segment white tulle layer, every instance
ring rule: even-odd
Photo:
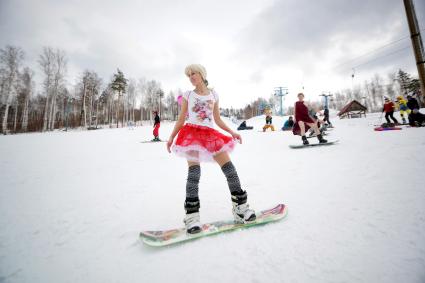
[[[195,162],[214,162],[214,156],[220,153],[224,152],[228,152],[228,153],[232,152],[234,148],[236,143],[232,140],[231,141],[223,145],[219,151],[213,152],[208,151],[207,149],[199,145],[178,146],[174,144],[172,147],[172,152],[181,157],[185,158],[190,161]]]

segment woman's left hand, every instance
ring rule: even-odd
[[[233,138],[234,139],[238,140],[241,145],[242,143],[242,139],[240,135],[240,134],[237,133],[232,131],[231,134]]]

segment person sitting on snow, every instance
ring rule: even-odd
[[[294,125],[294,121],[292,116],[289,116],[288,120],[286,120],[282,128],[283,131],[292,130],[292,129]]]
[[[264,133],[269,127],[272,131],[275,131],[274,125],[272,124],[272,120],[271,111],[267,111],[266,114],[266,125],[264,125],[263,130]]]
[[[237,129],[238,130],[250,130],[254,128],[252,126],[248,126],[246,125],[246,121],[243,121],[239,126]]]
[[[411,112],[408,117],[409,123],[409,125],[414,127],[417,126],[421,126],[425,125],[425,115],[419,112],[420,107],[418,101],[410,95],[407,95],[407,99],[408,99],[407,103],[407,107],[411,110]]]

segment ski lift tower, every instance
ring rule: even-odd
[[[274,91],[274,95],[278,97],[280,97],[280,116],[283,116],[283,99],[288,93],[288,88],[286,87],[276,87]]]
[[[323,96],[324,98],[324,103],[325,101],[324,106],[324,107],[329,109],[328,101],[328,97],[332,97],[333,95],[329,93],[330,94],[322,94],[318,96]]]

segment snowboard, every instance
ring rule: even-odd
[[[313,138],[317,138],[317,135],[313,134],[315,135],[309,136],[311,135],[307,136],[307,139]],[[327,136],[328,134],[324,132],[323,131],[322,136]]]
[[[301,144],[293,145],[289,145],[290,148],[296,149],[308,147],[321,146],[332,145],[338,142],[340,140],[336,140],[334,141],[329,141],[325,143],[312,143],[307,145]]]
[[[402,128],[400,127],[377,127],[373,129],[376,131],[383,131],[398,130],[402,130]]]
[[[236,224],[233,220],[210,222],[212,223],[206,223],[202,225],[202,231],[195,234],[187,234],[185,227],[168,230],[148,231],[141,231],[140,236],[141,240],[147,245],[157,247],[165,246],[184,242],[225,232],[234,230],[247,228],[255,226],[262,225],[282,219],[287,215],[287,207],[283,204],[278,204],[276,207],[256,213],[256,220],[252,222],[243,224]]]

